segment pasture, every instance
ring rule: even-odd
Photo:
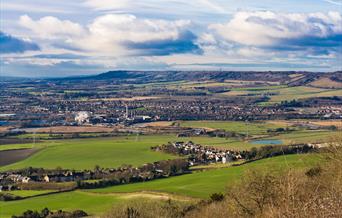
[[[106,188],[90,190],[90,192],[103,193],[124,193],[144,191],[149,191],[164,192],[201,198],[208,198],[213,193],[220,192],[224,192],[229,185],[233,185],[241,180],[246,170],[259,169],[269,170],[271,169],[276,171],[288,168],[307,168],[316,164],[320,161],[318,155],[308,155],[294,155],[280,156],[273,158],[265,159],[235,167],[230,167],[212,170],[201,171],[190,174],[147,182],[123,185]]]
[[[41,167],[51,169],[59,167],[78,170],[87,169],[93,169],[97,164],[101,167],[118,167],[122,165],[131,165],[136,166],[161,160],[175,158],[175,156],[159,152],[155,152],[150,149],[151,146],[155,146],[166,143],[170,141],[193,141],[201,144],[236,149],[248,148],[248,143],[223,138],[197,137],[178,138],[174,135],[155,135],[137,136],[133,136],[104,138],[80,139],[60,140],[51,140],[42,142],[35,144],[6,145],[0,146],[3,150],[23,148],[42,148],[40,151],[29,157],[13,164],[4,166],[0,168],[1,171],[12,169],[16,169],[28,167]]]
[[[51,210],[57,210],[62,209],[66,211],[71,211],[79,209],[82,209],[91,214],[99,214],[110,209],[112,205],[123,201],[116,196],[106,195],[97,195],[76,191],[72,192],[69,192],[36,197],[26,199],[17,201],[4,202],[0,201],[0,218],[9,218],[13,215],[18,215],[27,210],[37,210],[39,211],[47,207]]]
[[[272,137],[268,138],[269,139],[277,139],[281,140],[285,143],[283,144],[303,143],[317,143],[330,142],[335,141],[337,137],[341,137],[342,133],[342,131],[341,130],[337,131],[317,130],[301,130],[303,131],[298,131],[287,133]]]
[[[319,163],[321,158],[316,155],[308,154],[306,155],[295,155],[281,156],[262,160],[235,167],[229,167],[195,172],[195,173],[147,182],[123,185],[99,189],[87,190],[82,190],[29,198],[23,200],[7,202],[0,202],[0,217],[7,218],[14,214],[19,214],[28,209],[41,210],[46,207],[52,210],[64,210],[69,211],[81,209],[92,215],[100,215],[109,210],[114,204],[124,204],[126,200],[138,199],[142,200],[146,199],[165,200],[169,198],[177,200],[186,201],[200,199],[207,199],[212,193],[223,192],[231,186],[239,182],[247,171],[253,169],[279,171],[290,168],[306,169]],[[36,194],[31,191],[23,191],[23,194],[15,193],[18,195],[26,195],[30,196]]]

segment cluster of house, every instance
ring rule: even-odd
[[[53,170],[47,170],[40,168],[30,168],[14,171],[4,172],[0,173],[0,191],[9,190],[15,185],[20,183],[41,182],[39,183],[62,182],[97,180],[110,180],[115,182],[112,184],[119,184],[133,182],[144,181],[186,173],[188,172],[189,164],[187,160],[181,159],[175,159],[171,160],[166,160],[145,164],[140,167],[134,167],[130,166],[115,168],[105,169],[97,167],[93,170],[75,171],[59,169]]]
[[[214,163],[218,163],[220,162],[224,164],[228,162],[232,162],[240,159],[244,159],[244,152],[229,150],[225,150],[193,143],[194,142],[188,141],[190,142],[169,142],[169,143],[154,147],[152,147],[152,150],[175,154],[180,155],[188,155],[188,160],[190,165],[203,164]]]
[[[4,172],[0,173],[0,191],[12,189],[10,188],[13,187],[13,184],[23,183],[38,182],[68,182],[72,181],[92,179],[94,176],[94,172],[90,171],[84,171],[78,172],[66,170],[50,170],[36,169],[32,168],[29,170],[23,170]]]

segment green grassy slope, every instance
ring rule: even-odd
[[[201,171],[191,174],[148,182],[131,184],[84,191],[77,191],[30,198],[24,200],[7,202],[0,202],[0,218],[8,218],[15,214],[19,214],[28,209],[40,210],[46,207],[52,210],[57,210],[61,209],[69,211],[81,209],[92,215],[99,215],[110,209],[112,205],[122,203],[132,197],[124,198],[129,192],[150,191],[164,192],[199,198],[208,198],[212,193],[221,192],[243,179],[244,172],[249,169],[253,169],[280,170],[288,167],[299,168],[307,168],[316,164],[320,161],[319,156],[310,154],[312,155],[291,155],[272,158],[262,160],[236,167],[224,168],[213,170]],[[24,191],[22,195],[29,194],[33,194],[28,192]],[[138,195],[134,197],[141,199],[142,196]]]
[[[57,210],[62,209],[67,211],[71,211],[79,209],[83,209],[90,214],[100,214],[111,208],[113,204],[118,203],[121,201],[118,196],[102,195],[94,195],[85,193],[83,192],[76,191],[72,192],[43,196],[16,201],[4,202],[0,201],[0,218],[8,218],[15,214],[19,215],[26,210],[37,210],[39,211],[46,207],[47,207],[51,210]]]
[[[210,196],[210,194],[217,192],[223,192],[227,186],[232,185],[240,180],[247,169],[270,169],[274,170],[279,169],[283,169],[287,167],[302,168],[311,166],[319,162],[319,158],[315,155],[289,155],[287,156],[281,156],[254,162],[236,167],[232,167],[201,172],[196,172],[192,174],[185,175],[142,183],[130,184],[100,189],[91,190],[91,192],[104,193],[109,193],[114,192],[119,193],[143,191],[157,191],[173,193],[183,195],[188,195],[194,197],[206,198]]]

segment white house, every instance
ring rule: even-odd
[[[90,116],[88,112],[84,111],[80,111],[82,112],[78,112],[75,117],[75,121],[79,124],[83,124],[84,123],[89,122],[89,120]]]

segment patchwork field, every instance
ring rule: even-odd
[[[32,152],[22,157],[5,163],[1,163],[0,170],[15,169],[29,167],[41,167],[53,169],[59,167],[71,169],[93,169],[97,164],[101,167],[117,167],[126,164],[136,166],[160,160],[176,158],[174,156],[158,152],[151,151],[150,147],[166,143],[170,141],[193,141],[196,143],[230,149],[239,150],[246,150],[255,147],[263,146],[246,141],[230,138],[206,137],[191,137],[179,138],[174,135],[156,135],[140,136],[132,135],[124,137],[99,138],[83,139],[55,140],[46,140],[38,143],[3,145],[0,146],[0,151],[7,156],[4,152],[12,152],[33,151],[40,149],[37,153]],[[263,123],[224,121],[179,121],[180,126],[198,128],[222,129],[245,134],[256,137],[262,137],[265,139],[276,139],[281,140],[283,144],[302,143],[319,143],[325,141],[331,141],[338,136],[341,135],[341,131],[315,130],[296,130],[292,132],[279,134],[268,138],[267,130],[279,128],[284,128],[291,125],[285,122],[271,123],[267,122]],[[24,150],[12,151],[18,149],[34,149],[32,150]]]
[[[248,88],[234,88],[229,92],[224,93],[229,96],[235,96],[258,95],[269,95],[270,97],[269,103],[278,103],[282,101],[286,101],[302,99],[316,97],[342,96],[342,89],[339,88],[335,89],[319,88],[315,87],[301,86],[294,87],[278,86],[264,86],[266,87]]]
[[[320,78],[320,79],[313,81],[315,82],[310,83],[311,86],[327,88],[342,88],[342,83],[337,81],[334,81],[329,78]]]

